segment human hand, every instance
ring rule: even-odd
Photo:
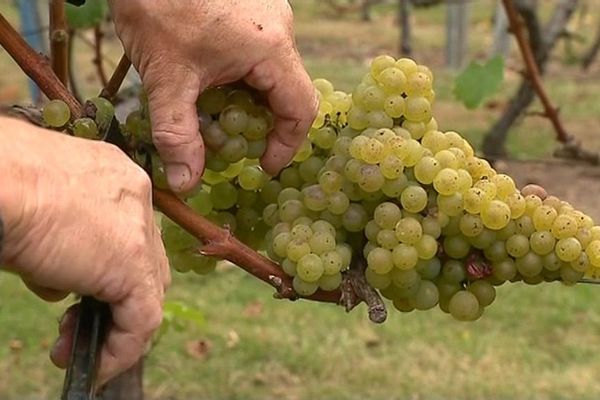
[[[155,224],[151,200],[150,182],[144,171],[133,163],[118,148],[105,143],[80,139],[38,128],[23,122],[0,117],[0,169],[4,178],[0,190],[0,207],[5,225],[5,239],[0,261],[22,277],[26,284],[41,297],[49,301],[62,299],[70,292],[92,296],[110,304],[114,322],[101,353],[100,382],[104,382],[134,364],[142,354],[151,335],[161,324],[163,294],[170,281],[169,267],[159,232]],[[62,319],[59,329],[60,336],[51,352],[52,362],[61,367],[67,367],[75,322],[75,310],[71,309]]]
[[[198,183],[204,167],[204,144],[198,132],[199,124],[195,104],[198,96],[205,88],[243,80],[252,87],[265,93],[275,118],[273,132],[269,134],[267,149],[261,160],[262,167],[270,174],[275,174],[289,162],[304,139],[316,114],[317,100],[311,81],[304,69],[294,43],[291,8],[286,0],[253,0],[225,1],[193,0],[184,2],[132,0],[109,0],[117,32],[123,43],[126,53],[140,74],[148,96],[150,115],[153,127],[153,140],[165,164],[169,185],[177,192],[188,192]]]

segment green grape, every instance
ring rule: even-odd
[[[326,252],[321,255],[321,259],[323,264],[324,272],[325,275],[330,275],[335,274],[341,271],[343,267],[343,259],[341,254],[336,250]]]
[[[348,113],[347,117],[347,121],[350,128],[357,130],[361,130],[367,128],[369,123],[368,119],[368,115],[366,111],[355,104],[352,107]]]
[[[263,210],[262,217],[263,222],[268,226],[273,227],[282,221],[279,216],[280,213],[277,204],[271,204],[266,206]]]
[[[365,271],[365,278],[368,284],[372,287],[376,289],[382,290],[390,286],[391,280],[388,274],[378,274],[372,269],[368,267]]]
[[[523,257],[529,252],[530,248],[529,244],[529,240],[526,235],[519,234],[515,234],[506,240],[505,245],[506,250],[509,255],[515,258]]]
[[[405,290],[410,294],[411,290],[414,294],[418,289],[418,285],[421,283],[421,278],[414,268],[406,269],[404,270],[395,268],[391,271],[390,276],[393,283],[398,289]]]
[[[205,172],[203,176],[203,181],[210,184],[218,183],[227,179],[219,173],[224,171],[229,167],[229,163],[224,160],[219,156],[214,156],[207,147],[206,156],[206,168]],[[216,173],[214,177],[215,179],[211,181],[208,175],[211,172]]]
[[[470,245],[466,238],[462,236],[448,236],[444,238],[443,245],[444,252],[449,256],[456,259],[459,259],[467,256],[470,250]]]
[[[312,254],[305,254],[297,263],[296,268],[297,276],[306,282],[314,282],[318,281],[323,274],[324,270],[323,264],[321,259],[318,255]]]
[[[438,243],[436,239],[431,236],[427,235],[423,235],[415,245],[414,245],[417,251],[418,255],[421,260],[428,260],[433,259],[437,255],[438,251]]]
[[[319,185],[312,185],[303,189],[302,192],[303,197],[302,200],[305,206],[308,210],[317,211],[321,211],[326,210],[329,204],[327,194],[323,191]]]
[[[306,214],[307,210],[306,209],[301,201],[294,199],[285,201],[280,207],[279,212],[279,217],[282,221],[287,222],[292,222],[297,218]]]
[[[95,121],[97,125],[100,132],[104,132],[110,125],[114,116],[114,107],[110,101],[104,98],[100,97],[94,97],[87,101],[95,106]]]
[[[457,192],[459,188],[459,177],[457,171],[453,169],[449,168],[444,168],[439,171],[436,175],[433,181],[433,186],[437,192],[443,195],[451,195]]]
[[[386,97],[383,104],[383,110],[389,117],[394,118],[399,118],[404,115],[406,107],[405,103],[405,99],[400,95],[396,94],[391,95]]]
[[[227,91],[222,87],[212,87],[214,88],[209,88],[200,94],[196,103],[198,110],[206,113],[212,115],[220,113],[225,107],[227,103]]]
[[[530,246],[532,251],[537,254],[541,256],[551,253],[554,249],[556,241],[552,235],[549,231],[537,231],[532,234],[530,238]]]
[[[95,140],[100,139],[98,129],[94,120],[90,118],[81,118],[74,121],[72,129],[74,136],[89,139],[93,139]]]
[[[383,87],[386,92],[395,93],[400,93],[404,92],[407,82],[407,78],[403,71],[398,68],[397,69],[393,63],[392,65],[388,67],[383,70],[377,75],[373,75],[376,79]]]
[[[455,217],[461,214],[463,210],[464,200],[462,194],[458,193],[454,193],[451,195],[437,195],[437,205],[440,211],[449,216]]]
[[[305,281],[297,275],[293,277],[292,285],[294,290],[298,295],[307,297],[315,293],[319,287],[318,282],[309,282]]]
[[[471,321],[477,319],[480,314],[480,305],[476,296],[469,291],[457,291],[451,298],[448,307],[450,313],[456,320],[463,321]]]
[[[533,210],[532,219],[535,229],[539,231],[548,231],[552,228],[554,220],[555,220],[558,214],[556,210],[552,206],[542,205]]]
[[[298,162],[302,162],[308,159],[313,153],[313,151],[312,144],[308,138],[304,140],[301,146],[298,150],[296,154],[293,159],[293,161]]]
[[[311,139],[314,144],[319,147],[323,149],[331,149],[334,145],[336,141],[337,137],[337,133],[334,128],[329,126],[326,126],[312,131]]]
[[[246,166],[246,162],[243,160],[241,160],[237,162],[232,164],[229,164],[225,170],[221,172],[221,175],[229,180],[231,180],[237,177],[245,166]]]
[[[530,236],[535,232],[535,228],[532,221],[531,217],[527,215],[524,215],[516,220],[515,219],[516,225],[516,232],[525,236]]]
[[[367,261],[368,267],[378,274],[386,274],[392,270],[394,266],[392,252],[386,249],[380,247],[376,247],[370,251],[367,257]]]
[[[405,313],[412,312],[415,308],[411,301],[409,299],[405,298],[394,298],[393,303],[394,307],[399,311]]]
[[[312,156],[299,164],[298,171],[300,176],[304,182],[311,184],[318,182],[318,174],[324,165],[324,161],[320,157]]]
[[[238,195],[237,188],[236,190],[235,186],[228,182],[221,182],[211,187],[210,198],[213,205],[215,209],[222,210],[228,209],[232,207],[236,204]]]
[[[502,261],[509,257],[508,253],[506,249],[506,242],[501,241],[497,241],[488,247],[484,249],[484,254],[485,258],[493,262],[497,262]]]
[[[555,252],[552,252],[542,257],[543,265],[545,270],[552,271],[556,271],[560,270],[560,269],[563,264],[563,263],[558,257]]]
[[[431,236],[436,239],[441,235],[441,231],[442,229],[440,223],[437,218],[429,215],[425,217],[421,222],[423,233],[424,234]]]
[[[419,259],[418,253],[417,249],[413,246],[402,243],[399,243],[393,250],[392,254],[394,265],[399,269],[404,270],[411,269],[415,267]]]
[[[459,161],[456,155],[450,150],[455,150],[462,153],[459,149],[445,149],[435,153],[434,158],[439,162],[442,169],[447,169],[454,170],[458,174],[456,170],[460,167]],[[464,154],[462,156],[464,159]]]
[[[599,268],[600,268],[600,240],[596,239],[593,239],[588,245],[585,250],[586,255],[587,255],[590,262],[594,267]]]
[[[251,140],[247,142],[247,149],[246,158],[251,159],[259,159],[264,153],[266,149],[267,145],[266,140],[262,139],[260,140]]]
[[[517,270],[515,264],[513,260],[509,258],[505,258],[504,260],[498,261],[493,263],[492,268],[492,276],[497,279],[501,281],[505,281],[512,280],[516,276]]]
[[[377,233],[375,241],[378,245],[386,249],[391,250],[396,246],[399,242],[396,237],[394,230],[386,229],[382,229]]]
[[[400,199],[402,207],[409,212],[416,213],[420,212],[425,209],[428,200],[426,191],[422,187],[418,186],[409,186],[403,190]]]
[[[241,230],[252,231],[253,228],[258,225],[261,217],[258,212],[252,208],[246,207],[239,207],[235,215],[236,217],[237,225]]]
[[[262,170],[260,166],[245,166],[240,172],[238,178],[238,184],[244,189],[250,191],[254,191],[260,189],[264,185],[267,178],[265,173]]]
[[[292,277],[296,276],[296,263],[295,263],[290,260],[286,258],[280,263],[282,269],[287,275]]]
[[[416,165],[420,161],[424,154],[424,150],[419,142],[413,139],[403,140],[401,146],[394,152],[402,161],[406,167],[411,167]]]
[[[229,105],[220,112],[219,117],[219,122],[226,133],[233,136],[242,134],[246,131],[248,127],[249,117],[246,111],[243,107],[236,105]]]
[[[328,209],[331,213],[336,215],[340,215],[344,214],[350,205],[350,201],[347,195],[343,192],[336,192],[329,195],[329,200]]]
[[[405,98],[405,116],[408,121],[417,122],[427,122],[431,119],[432,115],[431,104],[426,98],[422,97],[411,97],[413,96]]]
[[[248,147],[248,143],[246,139],[242,136],[232,136],[226,141],[220,149],[218,155],[224,160],[230,163],[235,163],[243,159],[247,155]]]
[[[385,155],[385,147],[383,143],[376,139],[370,138],[365,143],[360,150],[360,158],[364,161],[369,164],[376,164],[380,162],[384,159]]]
[[[552,235],[557,239],[564,239],[575,236],[578,230],[578,225],[576,219],[568,215],[562,214],[557,216],[552,225],[551,230]]]
[[[592,236],[591,230],[587,228],[584,227],[579,229],[575,235],[575,238],[579,241],[582,246],[582,248],[586,248],[593,239]]]
[[[263,185],[260,191],[260,198],[264,203],[269,204],[277,203],[279,195],[283,189],[283,187],[279,181],[275,180],[270,180]],[[252,191],[243,191],[249,193],[255,193]],[[239,199],[237,203],[240,203]]]
[[[67,124],[71,116],[70,110],[66,103],[61,100],[50,100],[42,109],[42,117],[44,122],[47,126],[55,128],[59,128]]]
[[[414,169],[415,178],[421,183],[426,184],[431,184],[441,170],[441,166],[439,162],[433,157],[425,156],[420,159],[415,166]]]
[[[309,244],[313,253],[320,255],[330,251],[334,250],[336,246],[335,235],[329,232],[315,232],[309,240]]]
[[[363,230],[367,223],[369,219],[364,207],[358,204],[351,203],[348,208],[346,212],[343,214],[342,219],[343,227],[349,232],[359,232]]]
[[[463,206],[466,211],[472,214],[476,214],[480,213],[483,208],[487,205],[489,201],[488,201],[484,191],[482,189],[473,187],[469,189],[464,193],[463,198]]]
[[[468,237],[469,243],[475,248],[481,250],[485,249],[492,245],[496,241],[498,240],[497,236],[495,231],[490,230],[486,228],[484,228],[481,233],[473,237]]]
[[[581,252],[578,258],[569,264],[571,268],[578,272],[586,272],[590,266],[590,263],[588,257],[585,252]]]
[[[417,243],[421,238],[423,234],[422,226],[419,221],[413,218],[402,218],[396,223],[394,228],[397,239],[401,242],[406,244],[413,245]]]
[[[389,155],[383,159],[380,164],[380,169],[383,176],[387,179],[395,179],[401,176],[403,172],[404,168],[404,164],[402,162],[397,156],[393,155]]]
[[[488,204],[487,204],[481,212],[481,218],[483,223],[487,228],[497,230],[501,229],[509,223],[511,219],[510,208],[503,201],[499,200],[493,200]]]
[[[467,237],[475,237],[481,233],[482,233],[484,229],[484,225],[481,217],[475,214],[463,214],[460,218],[459,228],[462,234]]]
[[[206,191],[202,190],[189,199],[187,200],[187,204],[197,213],[200,215],[205,216],[209,215],[212,211],[214,206],[213,205],[210,194]]]
[[[496,291],[493,285],[488,282],[484,280],[478,280],[470,283],[467,289],[469,292],[473,293],[482,307],[486,307],[493,303],[495,299],[496,295]]]
[[[311,227],[314,233],[315,232],[325,232],[335,236],[336,232],[335,228],[332,224],[327,221],[323,220],[319,220],[312,222]]]
[[[421,144],[422,146],[431,150],[431,152],[435,154],[442,150],[449,148],[448,139],[445,134],[439,131],[435,130],[431,131],[425,133],[421,140]]]
[[[272,244],[273,251],[280,257],[285,258],[287,255],[287,247],[292,239],[291,233],[287,232],[283,232],[275,236],[274,236]]]
[[[292,261],[296,263],[305,256],[310,254],[310,245],[305,241],[296,239],[292,239],[288,244],[286,248],[286,253],[288,258]]]
[[[401,174],[398,178],[394,179],[386,179],[381,189],[382,193],[391,198],[396,198],[400,196],[403,191],[407,186],[408,180],[404,174]]]
[[[433,282],[426,280],[422,280],[416,293],[412,298],[412,302],[417,310],[426,310],[430,309],[434,307],[438,304],[439,298],[439,292],[437,286]]]
[[[393,119],[388,116],[383,110],[375,110],[367,113],[367,118],[368,126],[376,128],[392,128],[394,124]]]
[[[217,151],[222,147],[229,138],[227,134],[223,129],[218,121],[212,121],[206,128],[202,129],[202,137],[206,145],[212,150]]]
[[[370,165],[362,165],[359,170],[359,176],[357,182],[360,188],[366,192],[371,193],[375,192],[381,189],[384,183],[385,183],[385,179],[377,165]]]
[[[400,208],[395,204],[391,202],[383,202],[376,207],[374,211],[373,217],[378,226],[385,229],[393,229],[402,216]]]
[[[318,181],[321,188],[324,192],[328,194],[332,194],[338,192],[342,189],[343,181],[343,176],[337,172],[333,171],[326,171],[320,175]]]
[[[342,280],[342,276],[339,272],[332,275],[324,275],[319,279],[318,284],[321,289],[325,291],[331,291],[335,290],[341,286]]]
[[[574,261],[578,259],[581,253],[582,249],[581,245],[578,240],[573,237],[568,237],[559,240],[556,244],[555,251],[559,259],[565,262],[570,262]]]
[[[528,252],[525,256],[520,257],[515,260],[515,265],[518,271],[523,277],[527,277],[531,278],[541,273],[543,269],[543,262],[542,257],[537,254],[533,252]]]
[[[427,260],[420,259],[414,269],[418,272],[422,279],[427,280],[433,280],[437,279],[440,275],[442,266],[439,258],[435,257],[434,258]]]
[[[584,274],[582,271],[578,271],[574,269],[568,265],[562,265],[560,272],[561,279],[563,284],[570,286],[575,284],[582,278]]]
[[[297,223],[292,226],[290,233],[293,240],[307,241],[313,236],[313,232],[309,225],[311,224],[310,218],[306,224],[302,223]]]
[[[495,232],[498,239],[503,241],[507,239],[511,236],[517,233],[517,229],[516,224],[514,221],[510,221],[505,227]]]

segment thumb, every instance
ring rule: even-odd
[[[204,145],[199,130],[199,125],[196,107],[196,102],[200,89],[200,80],[197,73],[181,66],[164,66],[152,68],[141,76],[148,95],[148,104],[152,127],[153,142],[165,166],[165,170],[168,182],[172,190],[176,192],[185,192],[191,190],[198,184],[204,168]]]

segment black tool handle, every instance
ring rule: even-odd
[[[110,310],[108,305],[88,296],[84,296],[81,300],[79,310],[79,315],[75,326],[71,357],[65,378],[61,400],[94,400],[95,394],[96,374],[100,352],[110,319]]]

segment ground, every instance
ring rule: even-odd
[[[363,306],[347,315],[339,307],[302,301],[294,303],[272,299],[270,288],[232,267],[223,266],[210,277],[175,274],[169,301],[185,301],[205,314],[205,325],[167,334],[148,356],[146,371],[146,386],[149,399],[345,399],[597,399],[600,395],[600,334],[600,289],[594,285],[563,286],[559,284],[526,285],[512,284],[499,287],[497,300],[476,323],[459,323],[437,310],[400,314],[391,310],[388,322],[379,326],[369,322]],[[1,274],[0,287],[0,399],[56,399],[64,376],[48,362],[47,351],[54,337],[60,312],[74,299],[55,305],[47,305],[30,294],[14,276]],[[327,17],[325,7],[314,0],[295,0],[297,42],[311,76],[328,78],[341,88],[349,91],[364,71],[369,58],[380,53],[395,53],[397,32],[390,9],[381,8],[371,24],[359,22],[353,15],[338,20]],[[512,160],[499,164],[522,184],[533,182],[545,185],[551,193],[565,198],[600,221],[600,208],[594,203],[599,184],[597,167],[551,160],[554,133],[547,120],[528,116],[512,129],[508,144]],[[438,101],[434,110],[442,128],[460,131],[477,146],[520,80],[518,57],[510,56],[504,87],[486,106],[473,111],[465,109],[451,96],[454,73],[443,67],[444,8],[415,11],[415,58],[435,70]],[[599,67],[585,73],[567,62],[563,46],[556,50],[545,82],[553,100],[561,106],[561,115],[569,131],[593,150],[600,150],[597,129],[600,114]],[[489,19],[493,1],[472,2],[472,25],[470,29],[470,57],[484,59],[490,46]],[[0,52],[0,101],[7,103],[22,102],[26,96],[26,85],[4,52]],[[81,45],[81,78],[86,93],[95,93],[97,86],[86,45]],[[594,33],[598,15],[580,15],[575,20],[578,30]],[[106,47],[111,61],[119,59],[119,44],[113,41]],[[8,16],[14,20],[14,11],[6,10]]]

